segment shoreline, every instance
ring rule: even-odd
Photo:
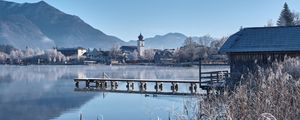
[[[109,66],[152,66],[169,67],[189,67],[200,66],[197,64],[157,64],[142,63],[138,64],[0,64],[0,65],[7,66],[28,66],[32,65],[39,66],[53,66],[51,65],[56,66],[60,65],[67,66],[74,66],[78,65],[87,66],[96,66],[100,65]],[[229,64],[201,64],[201,66],[229,66]]]

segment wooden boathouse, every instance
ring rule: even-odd
[[[228,55],[229,59],[231,74],[231,81],[240,79],[241,74],[243,74],[256,69],[254,68],[258,65],[262,67],[268,67],[272,62],[277,61],[283,61],[285,57],[300,57],[300,26],[287,26],[285,27],[263,27],[245,28],[230,36],[221,48],[220,51],[221,53],[225,53]]]

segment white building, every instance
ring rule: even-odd
[[[85,48],[79,47],[75,47],[77,48],[60,48],[56,50],[62,53],[62,54],[68,58],[70,58],[75,57],[76,59],[76,56],[78,60],[79,59],[83,57],[84,53],[88,52],[87,51]]]

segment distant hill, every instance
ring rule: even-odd
[[[165,49],[167,49],[178,48],[182,46],[184,42],[187,38],[187,36],[181,33],[167,33],[169,34],[161,35],[157,35],[153,37],[147,38],[145,40],[145,47],[148,48]],[[212,41],[215,39],[209,36],[203,36],[201,37],[192,37],[192,40],[198,43],[200,43],[204,45],[209,46]],[[127,44],[132,45],[137,45],[136,40],[132,40],[127,43]]]
[[[14,47],[23,49],[27,47],[36,48],[41,48],[43,49],[55,47],[75,47],[79,46],[89,48],[96,48],[109,49],[114,44],[124,44],[124,42],[116,37],[107,35],[100,31],[94,28],[86,23],[77,16],[67,14],[51,6],[43,1],[35,3],[23,3],[23,4],[11,2],[4,1],[0,1],[0,44],[8,44],[14,46]]]

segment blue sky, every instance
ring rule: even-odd
[[[131,40],[135,40],[140,32],[146,37],[152,37],[155,35],[162,35],[171,32],[179,32],[191,36],[201,36],[209,34],[214,37],[228,36],[238,31],[241,26],[246,27],[257,27],[266,25],[267,22],[272,19],[275,24],[283,7],[284,2],[287,2],[291,10],[294,10],[300,12],[300,0],[240,0],[43,0],[51,5],[66,13],[79,16],[79,17],[92,26],[102,31],[107,34],[116,36],[125,41]],[[27,2],[31,3],[36,2],[40,0],[10,0],[19,3]]]

